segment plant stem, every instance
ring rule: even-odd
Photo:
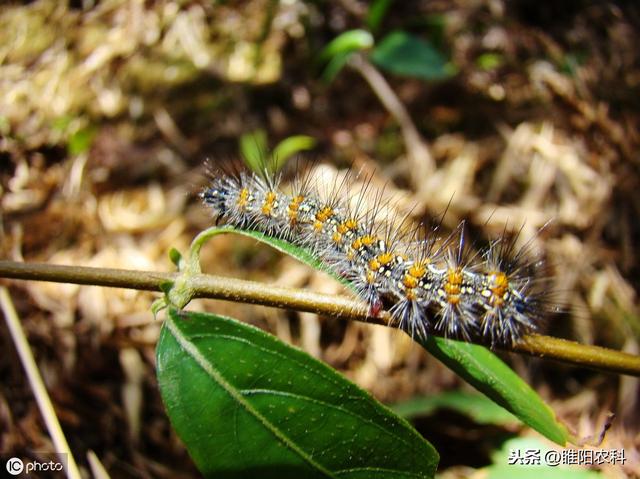
[[[257,304],[300,311],[312,312],[334,318],[355,320],[378,324],[387,325],[391,322],[390,314],[384,311],[374,318],[370,316],[366,304],[350,298],[270,285],[249,281],[203,274],[196,274],[191,277],[191,285],[196,297],[218,299]],[[175,281],[179,277],[179,273],[171,273],[57,265],[0,261],[0,277],[29,280],[46,281],[158,291],[163,283]],[[584,345],[561,339],[535,334],[524,337],[522,341],[507,350],[609,372],[640,376],[640,356],[591,345]]]
[[[399,125],[405,144],[411,173],[410,177],[414,183],[415,190],[420,191],[424,186],[424,180],[435,172],[435,163],[426,142],[420,134],[404,104],[399,99],[382,74],[361,54],[353,54],[349,61],[349,66],[359,73],[367,82],[383,105]]]

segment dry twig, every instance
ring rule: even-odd
[[[39,371],[32,352],[6,287],[0,286],[0,307],[4,314],[6,322],[20,358],[42,415],[56,450],[60,456],[61,462],[65,465],[64,456],[66,454],[66,476],[71,479],[82,479],[79,470],[68,444],[55,411],[51,400]]]

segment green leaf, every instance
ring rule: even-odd
[[[274,172],[280,171],[280,170],[289,158],[302,151],[313,149],[315,147],[316,141],[313,137],[302,135],[298,135],[289,137],[280,142],[274,149],[271,156],[272,158],[272,164]]]
[[[181,263],[183,260],[182,254],[176,248],[172,247],[169,252],[169,256],[171,261],[175,266],[179,268]]]
[[[569,52],[564,55],[561,62],[559,66],[561,72],[570,76],[575,77],[577,74],[579,68],[584,64],[589,55],[584,52],[577,52],[573,53]]]
[[[319,56],[319,62],[324,63],[340,54],[349,53],[356,51],[367,49],[372,47],[374,43],[374,39],[370,32],[359,29],[346,31],[331,41],[322,51]]]
[[[167,306],[167,303],[164,297],[154,300],[151,306],[151,311],[155,320],[160,311],[164,310]]]
[[[318,271],[322,271],[326,273],[348,288],[352,288],[352,284],[339,275],[306,249],[299,247],[281,239],[268,236],[261,232],[248,230],[241,230],[229,225],[219,226],[209,229],[216,234],[232,233],[242,235],[251,238],[268,245],[280,252],[286,254]]]
[[[455,74],[455,67],[430,43],[420,38],[403,31],[395,31],[386,36],[371,52],[371,60],[384,70],[398,75],[419,78],[427,81],[445,79]]]
[[[430,40],[436,47],[440,48],[447,43],[447,37],[446,35],[448,19],[447,21],[447,15],[442,13],[434,13],[426,16],[423,21]]]
[[[77,131],[70,136],[67,149],[68,149],[69,154],[75,156],[87,152],[91,146],[94,138],[97,132],[96,128],[90,125],[89,127],[83,128]]]
[[[512,413],[523,422],[556,443],[563,445],[572,438],[564,425],[556,419],[553,410],[540,398],[538,394],[498,357],[485,347],[474,344],[432,336],[426,341],[418,343],[475,388]],[[312,267],[326,272],[353,290],[353,286],[330,269],[306,250],[279,239],[267,236],[262,233],[238,230],[231,226],[225,226],[214,230],[245,235],[267,244],[286,254],[291,256]]]
[[[549,439],[560,445],[565,445],[571,436],[564,425],[556,419],[554,412],[530,386],[525,382],[508,366],[487,348],[474,344],[432,336],[428,340],[419,342],[423,347],[474,387],[498,404],[514,414],[522,421]]]
[[[435,395],[416,398],[391,406],[392,410],[401,416],[407,418],[430,415],[437,410],[442,408],[451,409],[468,416],[479,424],[495,424],[504,425],[511,424],[517,421],[516,417],[505,409],[494,402],[486,396],[475,393],[470,393],[462,391],[449,391]]]
[[[259,129],[250,133],[244,134],[240,137],[240,151],[245,163],[254,173],[263,173],[266,166],[265,161],[268,154],[268,149],[267,136],[265,130]]]
[[[330,59],[327,65],[322,74],[322,80],[326,83],[331,83],[346,64],[353,53],[354,52],[343,52],[337,54]]]
[[[171,308],[162,330],[157,349],[157,373],[161,394],[173,426],[187,447],[198,468],[206,477],[225,478],[259,477],[263,478],[432,478],[439,458],[435,449],[404,421],[326,365],[258,329],[228,318],[202,313],[179,312]]]
[[[11,130],[11,125],[8,118],[4,115],[0,115],[0,135],[5,136],[9,136],[9,134]]]
[[[504,58],[502,54],[498,53],[487,52],[482,54],[476,59],[476,63],[479,68],[483,70],[492,70],[502,66],[504,62]]]
[[[376,32],[379,28],[386,15],[389,8],[393,2],[393,0],[376,0],[372,2],[372,3],[368,11],[366,19],[366,23],[370,31]]]
[[[63,132],[67,130],[73,120],[72,116],[64,115],[55,119],[54,119],[51,125],[52,129],[59,132]]]

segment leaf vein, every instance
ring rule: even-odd
[[[166,321],[167,326],[178,343],[215,382],[221,387],[240,405],[250,414],[254,416],[270,432],[287,447],[299,456],[312,467],[329,477],[335,477],[330,471],[316,461],[298,446],[287,436],[249,403],[234,386],[229,383],[220,372],[206,359],[195,345],[186,337],[175,323],[173,319],[169,316]]]

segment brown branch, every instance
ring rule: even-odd
[[[218,299],[257,304],[299,311],[312,312],[326,316],[386,325],[391,321],[387,311],[374,318],[368,316],[368,307],[361,302],[346,297],[316,293],[303,290],[273,286],[244,280],[201,274],[197,274],[190,279],[196,297]],[[175,281],[179,273],[169,273],[86,267],[0,261],[0,277],[28,280],[46,281],[158,291],[163,283]],[[585,345],[557,338],[534,334],[527,336],[509,351],[550,359],[594,369],[636,376],[640,376],[640,356],[595,346]]]

